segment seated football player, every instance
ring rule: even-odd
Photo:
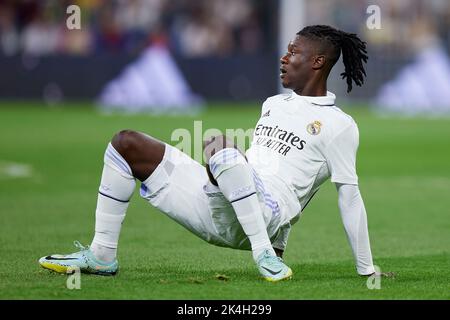
[[[268,281],[277,281],[291,278],[293,272],[282,259],[291,227],[299,218],[304,209],[323,183],[329,179],[337,186],[338,203],[344,227],[354,256],[357,274],[370,275],[375,272],[370,247],[365,206],[360,193],[355,165],[359,138],[358,127],[354,120],[335,105],[335,95],[327,90],[327,78],[341,55],[345,69],[342,76],[351,92],[353,84],[362,85],[365,77],[364,63],[368,60],[365,43],[355,35],[326,26],[317,25],[304,27],[287,46],[287,52],[281,57],[280,76],[283,87],[293,89],[288,93],[269,97],[262,105],[261,117],[256,125],[251,146],[244,154],[222,135],[205,142],[206,167],[170,145],[143,133],[130,130],[118,131],[106,148],[95,217],[95,234],[89,247],[83,247],[78,243],[80,251],[67,255],[49,255],[38,260],[42,267],[64,273],[71,266],[77,266],[84,272],[102,275],[114,275],[118,270],[117,249],[122,225],[137,179],[141,182],[140,195],[151,204],[204,240],[214,245],[251,251],[256,266],[261,276]]]

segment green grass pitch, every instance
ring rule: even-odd
[[[396,272],[396,278],[381,279],[380,290],[368,290],[365,279],[357,275],[338,211],[336,191],[330,181],[324,185],[293,228],[284,259],[294,272],[293,280],[274,284],[260,280],[249,252],[215,247],[201,240],[153,208],[135,193],[122,229],[119,251],[120,273],[115,277],[81,275],[81,290],[66,289],[66,277],[43,269],[36,263],[39,257],[53,253],[68,253],[73,251],[72,240],[78,240],[89,245],[93,235],[95,206],[105,146],[115,132],[125,128],[140,130],[169,142],[173,130],[177,128],[193,129],[193,120],[203,120],[203,128],[253,128],[259,115],[259,107],[255,105],[216,105],[197,116],[102,115],[89,106],[45,107],[36,103],[3,103],[0,110],[0,299],[450,299],[450,117],[441,119],[378,117],[365,108],[344,108],[359,123],[360,139],[358,166],[361,191],[366,205],[374,262],[384,271]]]

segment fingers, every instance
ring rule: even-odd
[[[363,275],[363,276],[368,277],[375,275],[376,276],[388,278],[395,278],[396,274],[395,272],[375,272],[367,275]]]

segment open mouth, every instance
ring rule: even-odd
[[[280,70],[280,77],[283,78],[287,72],[286,70],[281,67]]]

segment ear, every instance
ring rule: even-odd
[[[313,63],[312,68],[315,70],[323,68],[325,64],[325,56],[323,55],[315,55],[313,59]]]

